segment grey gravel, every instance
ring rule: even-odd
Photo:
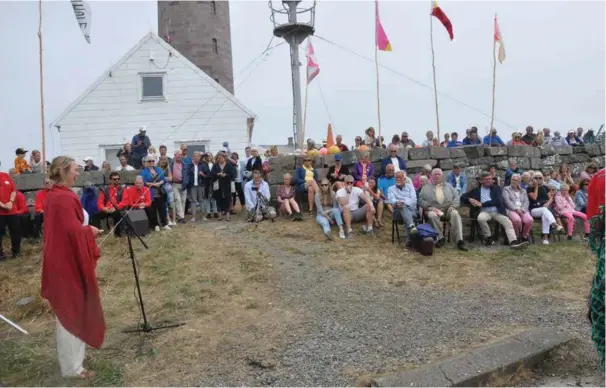
[[[341,273],[314,265],[305,255],[316,253],[322,247],[296,246],[305,254],[293,254],[254,238],[255,233],[234,233],[243,228],[253,228],[250,224],[234,222],[228,230],[217,231],[218,235],[264,250],[273,262],[273,269],[278,272],[277,283],[272,285],[278,292],[280,299],[273,302],[284,308],[303,312],[306,318],[286,328],[287,343],[264,354],[258,354],[256,349],[237,349],[243,357],[226,360],[217,360],[217,364],[205,366],[201,376],[192,384],[206,386],[352,386],[355,377],[345,371],[375,373],[402,363],[422,364],[428,361],[433,354],[453,348],[461,348],[479,341],[479,333],[507,325],[518,325],[563,328],[583,338],[588,336],[589,329],[584,311],[570,309],[557,299],[539,296],[510,295],[479,287],[462,292],[443,291],[432,288],[414,288],[387,286],[348,278]]]

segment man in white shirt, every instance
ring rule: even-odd
[[[411,234],[415,234],[418,232],[415,226],[414,219],[417,214],[417,199],[415,190],[413,184],[406,184],[406,173],[403,171],[398,171],[395,175],[395,185],[388,188],[388,198],[387,202],[392,205],[393,213],[399,212],[402,218],[404,227],[404,235],[406,239],[405,245],[408,247],[412,247],[412,242],[409,237]]]
[[[116,171],[135,171],[135,168],[127,164],[127,160],[126,157],[122,156],[120,156],[119,159],[120,165],[113,170]]]
[[[244,189],[245,202],[249,215],[248,222],[258,222],[264,219],[270,219],[273,221],[277,215],[276,209],[270,205],[270,192],[268,183],[262,179],[261,172],[255,169],[252,173],[252,180],[246,183]]]
[[[362,232],[367,234],[374,235],[373,226],[373,217],[375,213],[375,209],[372,200],[365,195],[362,189],[354,186],[354,180],[353,176],[349,175],[345,177],[345,187],[340,189],[336,193],[336,198],[342,211],[344,223],[347,229],[347,238],[353,238],[353,232],[351,226],[351,222],[361,222],[366,221],[366,224],[362,226]],[[366,204],[360,207],[360,200],[364,201]]]

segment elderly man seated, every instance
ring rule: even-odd
[[[506,209],[500,187],[493,184],[493,176],[488,172],[483,172],[481,176],[481,186],[463,194],[460,199],[464,204],[472,206],[479,210],[477,220],[484,238],[485,245],[489,246],[494,245],[495,241],[491,235],[491,230],[488,224],[488,220],[493,220],[499,223],[504,228],[511,248],[519,248],[528,244],[528,242],[517,239],[515,231],[512,223],[506,214]]]
[[[349,175],[345,178],[345,187],[338,190],[336,194],[336,198],[343,215],[343,220],[347,230],[347,238],[352,240],[353,234],[351,222],[361,222],[365,221],[365,225],[362,226],[362,232],[370,235],[374,235],[373,226],[373,220],[375,209],[372,201],[364,192],[361,188],[354,186],[354,180],[353,176]],[[361,207],[359,205],[361,200],[366,203]]]
[[[391,164],[396,172],[402,170],[406,170],[406,161],[401,157],[397,155],[398,150],[398,146],[394,144],[390,144],[388,148],[389,155],[382,161],[381,170],[381,174],[386,174],[386,167]]]
[[[406,184],[406,173],[401,170],[395,173],[395,185],[390,187],[388,190],[388,201],[391,205],[394,213],[399,212],[403,221],[404,229],[404,235],[406,240],[405,247],[411,247],[412,245],[411,234],[416,234],[417,230],[415,226],[414,219],[417,215],[417,199],[415,190],[412,184]]]
[[[460,196],[457,190],[451,185],[444,182],[443,171],[439,168],[432,169],[432,181],[424,185],[419,194],[419,204],[423,208],[425,216],[433,228],[437,230],[439,234],[436,246],[441,248],[445,243],[445,239],[443,233],[443,221],[448,221],[457,241],[456,245],[458,250],[467,251],[463,238],[463,230],[461,217],[457,209],[460,204]]]
[[[255,169],[252,173],[252,180],[245,184],[244,192],[246,207],[249,215],[248,220],[250,222],[259,222],[265,219],[270,219],[273,221],[277,215],[275,208],[269,205],[270,197],[269,184],[262,179],[261,172]]]
[[[143,176],[136,176],[135,185],[131,186],[126,189],[124,204],[132,210],[144,210],[147,216],[149,224],[152,225],[151,221],[152,219],[157,221],[157,216],[155,207],[152,207],[152,203],[150,189],[144,185]],[[159,227],[155,229],[159,232]]]

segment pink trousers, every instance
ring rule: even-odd
[[[533,219],[531,215],[527,212],[520,216],[517,212],[513,211],[509,211],[508,216],[513,225],[515,231],[517,236],[520,237],[528,238],[533,225]]]
[[[560,214],[561,217],[566,219],[567,223],[567,230],[568,236],[572,236],[574,228],[575,222],[574,218],[576,217],[582,219],[584,222],[584,233],[588,234],[590,231],[590,225],[588,220],[586,214],[578,211],[571,212],[565,213]]]

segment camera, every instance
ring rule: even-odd
[[[254,186],[253,185],[251,189],[254,191],[258,191],[258,187]]]

